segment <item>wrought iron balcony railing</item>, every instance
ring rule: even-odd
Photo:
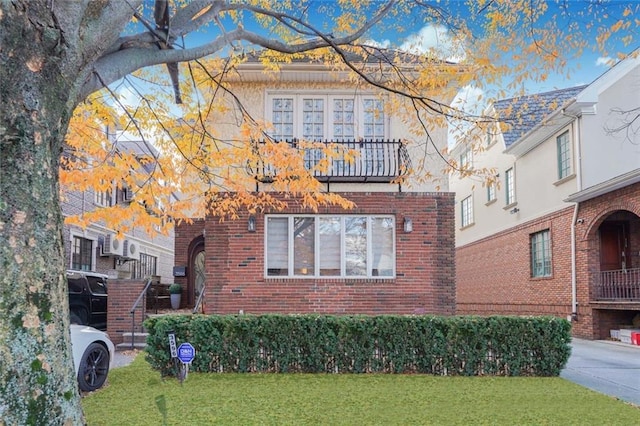
[[[594,294],[594,299],[600,301],[640,301],[640,268],[628,269],[605,271],[600,272],[595,275],[593,284]]]
[[[325,141],[321,144],[336,146],[337,154],[332,154],[331,158],[327,159],[322,148],[309,148],[300,146],[300,142],[295,139],[287,141],[291,146],[299,150],[304,157],[305,168],[313,172],[314,177],[322,182],[391,182],[407,174],[412,167],[405,143],[400,140],[359,140],[337,141]],[[277,168],[260,160],[251,164],[247,164],[248,172],[261,182],[271,182],[277,176]],[[327,167],[319,167],[320,163],[328,161]]]

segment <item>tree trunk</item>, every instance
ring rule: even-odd
[[[69,71],[73,60],[65,57],[63,37],[46,11],[28,10],[24,2],[13,8],[4,1],[0,15],[4,14],[0,36],[0,193],[0,335],[0,424],[15,425],[40,424],[84,424],[71,353],[61,216],[58,181],[59,156],[72,109],[75,73]]]

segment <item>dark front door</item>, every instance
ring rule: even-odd
[[[608,223],[604,222],[600,228],[600,270],[605,271],[618,270],[630,268],[629,259],[626,224],[621,222]]]

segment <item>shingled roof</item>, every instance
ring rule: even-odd
[[[544,118],[553,112],[564,106],[586,87],[586,85],[583,85],[574,87],[501,100],[494,103],[494,107],[501,121],[509,125],[503,131],[503,136],[505,144],[507,148],[528,132],[536,125],[540,123]]]

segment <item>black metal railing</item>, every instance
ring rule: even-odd
[[[323,147],[302,147],[298,139],[287,141],[294,148],[298,149],[304,157],[305,168],[313,173],[314,177],[322,182],[391,182],[407,174],[411,168],[411,161],[405,143],[400,140],[382,140],[378,139],[362,140],[332,141],[313,142],[312,144],[330,145],[335,148],[335,152],[328,159],[325,155]],[[277,167],[267,163],[258,155],[259,160],[247,164],[247,171],[260,182],[271,182],[277,176]],[[264,141],[256,143],[258,153]]]
[[[135,344],[135,334],[136,330],[135,315],[137,309],[141,307],[143,318],[146,309],[144,304],[146,297],[147,292],[153,281],[152,277],[148,277],[145,285],[143,289],[140,294],[139,294],[130,311],[132,321],[131,334],[131,348],[133,351]]]
[[[595,300],[604,301],[615,300],[636,301],[640,301],[640,268],[628,269],[605,271],[600,272],[595,275],[593,282],[594,296]]]

